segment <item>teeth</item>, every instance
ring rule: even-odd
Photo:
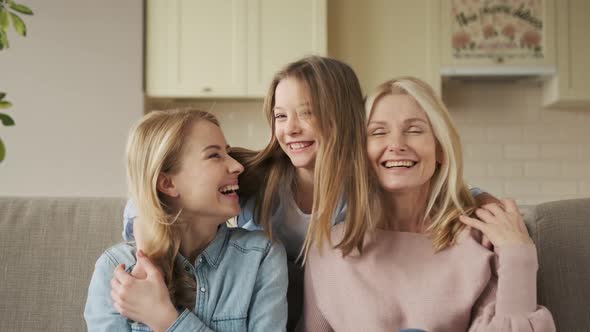
[[[237,185],[224,185],[219,191],[224,194],[232,192],[236,192],[239,188],[239,186]]]
[[[414,166],[416,162],[412,161],[387,161],[383,164],[386,168],[399,167],[410,167]]]
[[[312,144],[310,143],[304,143],[296,142],[298,143],[293,143],[289,144],[290,148],[293,149],[300,149],[308,146]]]

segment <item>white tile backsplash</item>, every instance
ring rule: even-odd
[[[444,90],[446,100],[450,100],[449,109],[459,128],[463,142],[473,139],[474,133],[486,129],[485,142],[478,140],[477,144],[466,144],[465,161],[465,175],[470,184],[480,186],[496,196],[514,197],[520,204],[534,204],[546,201],[590,196],[590,109],[566,110],[548,110],[541,107],[541,87],[535,83],[515,84],[466,83],[455,84]],[[488,158],[484,152],[477,151],[478,148],[491,147],[493,158]],[[470,168],[479,168],[485,165],[487,169],[486,175],[480,171]],[[495,110],[496,120],[490,114],[490,110]],[[502,150],[502,154],[498,156],[498,145]],[[470,125],[478,130],[469,130]]]

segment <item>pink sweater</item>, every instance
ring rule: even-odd
[[[403,328],[419,328],[429,332],[446,331],[555,331],[555,326],[550,312],[545,308],[537,305],[536,292],[537,253],[534,245],[497,248],[493,251],[481,245],[481,233],[473,230],[465,230],[459,237],[456,245],[435,254],[432,248],[432,242],[426,235],[420,234],[379,230],[374,239],[367,242],[362,257],[356,253],[343,259],[340,250],[329,249],[326,245],[320,256],[316,250],[310,254],[305,273],[304,313],[300,326],[304,331],[381,331],[396,332]],[[343,230],[342,224],[333,228],[332,237],[335,244],[341,238]]]

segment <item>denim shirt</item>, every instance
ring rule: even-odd
[[[288,283],[286,256],[284,248],[279,244],[270,242],[261,232],[252,232],[237,228],[228,228],[222,224],[211,244],[196,258],[194,265],[180,254],[176,264],[182,264],[187,272],[197,280],[196,305],[194,311],[187,310],[179,311],[179,317],[167,331],[285,331],[287,319],[287,302],[286,295]],[[110,283],[116,267],[120,264],[125,264],[127,272],[131,272],[136,263],[134,243],[121,243],[110,248],[103,253],[98,260],[90,283],[84,315],[89,331],[152,331],[145,325],[131,321],[117,312],[110,295],[111,289]]]

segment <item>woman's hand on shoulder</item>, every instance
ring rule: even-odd
[[[482,232],[485,237],[496,247],[500,247],[514,245],[523,245],[534,244],[529,235],[525,224],[521,214],[514,200],[510,199],[504,199],[497,203],[486,204],[475,211],[476,218],[465,216],[460,216],[460,221],[469,226]]]
[[[501,202],[499,199],[492,195],[486,192],[481,192],[481,193],[475,196],[474,197],[475,202],[477,207],[484,207],[485,205],[494,204],[500,204]]]
[[[163,277],[159,269],[139,250],[137,254],[137,263],[132,274],[126,273],[124,265],[119,265],[115,270],[114,275],[111,281],[111,296],[114,302],[115,309],[122,315],[134,321],[140,322],[147,325],[155,331],[165,331],[178,318],[178,313],[174,307],[170,299],[168,290]]]

